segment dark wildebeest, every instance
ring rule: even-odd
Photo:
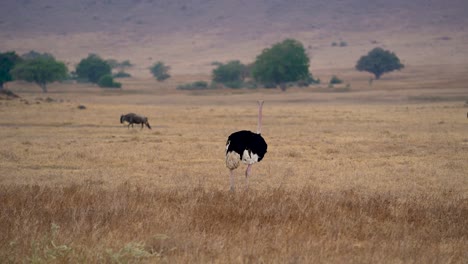
[[[141,124],[141,127],[142,129],[145,124],[150,130],[152,128],[148,122],[148,118],[144,116],[138,115],[134,113],[129,113],[125,115],[121,115],[120,120],[121,123],[128,122],[128,129],[131,124],[133,128],[133,124]]]

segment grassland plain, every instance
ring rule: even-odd
[[[461,68],[459,82],[442,89],[432,78],[418,86],[415,77],[388,79],[378,91],[360,90],[349,93],[326,93],[294,88],[286,93],[274,91],[222,91],[199,93],[166,92],[178,82],[176,77],[156,92],[144,87],[154,85],[151,81],[129,80],[123,92],[98,92],[93,88],[58,85],[51,87],[49,97],[64,100],[47,103],[37,99],[36,88],[21,84],[13,86],[30,104],[15,100],[0,100],[0,213],[0,259],[4,262],[131,262],[296,263],[333,262],[344,263],[464,263],[468,258],[468,129],[466,98]],[[269,144],[268,154],[261,163],[254,165],[249,190],[244,190],[243,167],[236,170],[236,193],[229,193],[228,172],[224,164],[224,150],[226,137],[235,130],[256,128],[256,103],[258,97],[265,98],[263,135]],[[127,128],[119,123],[120,114],[131,111],[147,115],[153,129]],[[77,102],[85,102],[87,110],[78,110]],[[370,98],[380,98],[375,102],[360,103]],[[407,90],[394,89],[406,83]]]

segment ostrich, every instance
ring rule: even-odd
[[[129,113],[125,115],[121,115],[120,119],[120,123],[128,122],[128,129],[131,124],[133,128],[133,124],[141,124],[141,127],[142,129],[145,124],[150,130],[151,128],[151,127],[148,121],[148,118],[144,116],[138,115],[134,113]]]
[[[230,190],[234,192],[234,179],[233,170],[237,168],[241,161],[248,165],[245,173],[246,181],[246,190],[248,187],[248,178],[253,164],[262,160],[267,151],[267,144],[261,135],[262,109],[263,101],[258,101],[259,110],[258,117],[258,126],[257,133],[252,133],[254,132],[244,130],[232,133],[228,138],[226,145],[226,165],[230,172]]]

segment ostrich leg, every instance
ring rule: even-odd
[[[231,192],[235,191],[234,182],[235,184],[234,179],[234,175],[233,170],[230,170],[230,190]]]
[[[248,188],[249,182],[248,178],[250,174],[251,170],[252,164],[248,164],[245,174],[246,180],[246,191]]]

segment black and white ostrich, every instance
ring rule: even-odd
[[[248,188],[248,178],[250,174],[251,168],[254,163],[260,162],[263,158],[267,151],[267,144],[261,134],[262,112],[263,101],[258,101],[259,110],[258,117],[258,126],[257,133],[252,133],[254,132],[244,130],[232,133],[228,138],[226,145],[226,165],[230,172],[230,190],[234,192],[234,177],[233,170],[237,168],[241,161],[248,165],[245,173],[246,181],[246,188]]]

